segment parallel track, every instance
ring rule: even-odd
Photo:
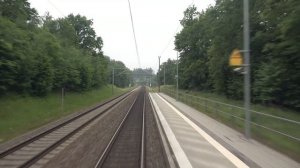
[[[110,141],[103,152],[94,168],[105,167],[113,167],[122,165],[122,167],[139,167],[143,168],[145,165],[145,113],[144,115],[145,109],[145,98],[146,94],[144,90],[142,90],[133,103],[112,137]]]
[[[35,163],[44,156],[50,152],[61,144],[67,140],[79,131],[88,125],[107,111],[112,108],[117,104],[123,101],[130,96],[132,92],[130,92],[119,96],[103,103],[94,108],[80,114],[62,123],[39,134],[33,137],[0,153],[0,166],[8,162],[16,163],[7,167],[29,167]],[[103,108],[101,112],[97,112],[95,111],[100,108]]]

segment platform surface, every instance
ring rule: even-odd
[[[166,134],[167,138],[176,158],[179,166],[182,167],[249,167],[264,167],[281,168],[285,167],[294,168],[300,168],[300,164],[297,162],[285,156],[254,140],[248,140],[240,133],[200,112],[162,93],[149,93],[160,121]]]

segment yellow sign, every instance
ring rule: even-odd
[[[241,50],[235,49],[234,49],[230,56],[229,65],[232,66],[242,66],[243,62],[242,57],[240,51]]]

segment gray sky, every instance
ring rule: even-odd
[[[129,9],[127,0],[29,0],[31,6],[37,9],[40,15],[44,15],[47,10],[54,18],[66,16],[71,13],[84,15],[89,19],[93,19],[94,24],[93,26],[96,31],[97,35],[102,37],[104,44],[103,48],[104,54],[113,59],[122,61],[125,65],[131,69],[138,68],[138,62],[135,50],[134,40],[131,25]],[[146,68],[150,67],[156,71],[158,68],[158,56],[161,55],[161,62],[165,61],[169,58],[176,59],[176,53],[174,50],[174,36],[176,31],[180,32],[179,22],[183,17],[183,12],[190,4],[194,3],[199,11],[206,8],[210,5],[214,5],[214,0],[134,0],[130,0],[134,23],[135,30],[139,52],[141,65],[142,68]]]

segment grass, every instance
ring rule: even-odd
[[[243,133],[244,133],[244,121],[238,118],[245,118],[244,114],[244,110],[230,106],[223,105],[215,102],[202,99],[199,97],[205,98],[216,101],[233,105],[243,107],[243,101],[239,100],[232,100],[222,96],[212,93],[192,91],[180,90],[179,93],[179,100],[193,107],[215,119]],[[251,125],[251,133],[253,138],[283,153],[300,162],[300,142],[298,141],[279,134],[252,124]],[[300,126],[297,124],[291,123],[268,117],[254,113],[252,113],[251,120],[253,122],[267,127],[290,135],[295,137],[300,138]],[[262,112],[266,114],[274,115],[297,121],[300,121],[300,113],[286,108],[278,107],[265,106],[258,104],[252,104],[250,109],[257,111]],[[162,86],[162,91],[171,96],[175,98],[175,88],[172,86]]]
[[[151,92],[158,92],[158,87],[147,87],[148,91]]]
[[[96,104],[100,102],[121,94],[129,90],[129,88],[123,89],[115,87],[114,91],[114,95],[112,95],[111,90],[111,86],[109,85],[101,88],[80,93],[76,92],[67,92],[64,98],[64,107],[62,111],[61,102],[61,97],[60,93],[52,93],[47,96],[43,98],[35,97],[23,97],[19,95],[11,95],[4,97],[0,97],[0,143],[4,142],[24,133],[39,127],[45,124],[58,119],[69,114],[80,110]]]

